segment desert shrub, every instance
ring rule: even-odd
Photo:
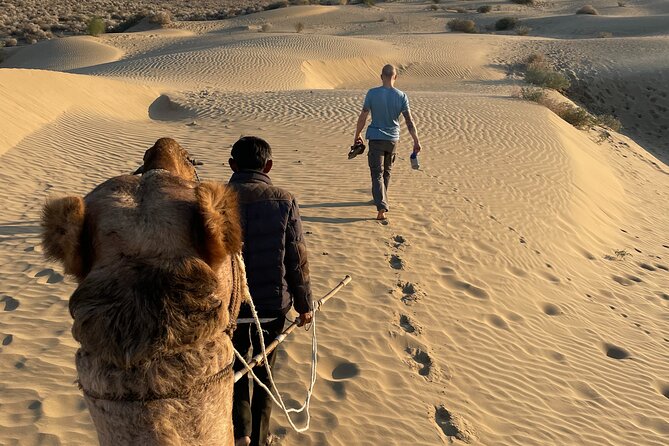
[[[288,7],[290,3],[286,0],[280,0],[275,2],[274,2],[267,5],[265,9],[267,10],[271,10]]]
[[[149,22],[153,24],[157,24],[162,26],[164,25],[168,25],[172,22],[171,13],[168,11],[160,11],[149,16]]]
[[[140,23],[146,16],[143,14],[136,14],[131,16],[120,22],[109,31],[116,33],[120,33],[124,32]]]
[[[595,123],[593,118],[584,108],[565,103],[563,103],[556,107],[553,111],[564,120],[575,127],[580,128],[585,128],[590,127]]]
[[[525,75],[525,81],[527,82],[541,87],[553,89],[559,91],[563,91],[570,87],[570,82],[565,75],[554,70],[549,67],[533,64],[527,68]]]
[[[576,14],[581,14],[598,15],[598,12],[593,6],[589,5],[585,5],[576,11]]]
[[[610,32],[600,32],[599,34],[598,32],[598,37],[601,38],[609,38],[613,37],[613,34]]]
[[[545,57],[543,54],[535,53],[530,55],[525,59],[525,64],[526,66],[530,66],[535,64],[539,64],[544,65],[545,63]]]
[[[511,0],[511,2],[517,4],[528,5],[532,6],[536,4],[536,1],[534,0]]]
[[[608,128],[614,131],[618,132],[621,130],[622,126],[621,122],[615,117],[607,114],[608,115],[598,115],[595,117],[596,123],[600,125]]]
[[[545,93],[543,89],[539,88],[529,87],[522,87],[520,91],[519,97],[526,100],[534,102],[541,103],[545,97]]]
[[[476,33],[476,25],[473,20],[459,19],[453,19],[447,22],[447,26],[451,31],[469,33]]]
[[[263,32],[268,32],[271,30],[272,26],[272,25],[268,23],[264,23],[263,25],[262,23],[260,30]]]
[[[363,0],[362,2],[365,6],[370,7],[375,5],[375,0]]]
[[[626,7],[627,5],[627,1],[618,1],[617,3],[619,7]]]
[[[15,38],[10,38],[6,40],[5,40],[4,44],[6,45],[4,46],[11,47],[16,46],[18,43],[17,39]]]
[[[500,19],[495,22],[495,29],[498,30],[509,30],[515,28],[518,23],[518,19],[513,17],[506,17]]]
[[[532,28],[531,28],[527,26],[518,26],[516,29],[516,34],[519,35],[523,36],[528,35]]]
[[[87,26],[87,31],[89,35],[94,36],[98,36],[104,33],[106,28],[105,22],[99,17],[94,17],[88,21]]]
[[[299,22],[295,24],[295,31],[298,33],[300,33],[304,30],[305,26],[302,22]]]
[[[429,9],[433,11],[437,11],[439,8],[439,6],[435,4],[431,4],[433,5],[430,5]]]
[[[477,12],[480,13],[487,13],[491,11],[492,9],[493,8],[489,5],[482,5],[477,8]]]

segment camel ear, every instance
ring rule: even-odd
[[[66,197],[47,201],[42,211],[42,241],[45,257],[50,260],[63,262],[65,273],[80,277],[83,273],[83,263],[80,244],[84,224],[85,206],[82,197]]]
[[[196,187],[196,195],[203,224],[204,235],[203,239],[204,247],[203,258],[212,269],[216,269],[230,255],[240,252],[242,247],[242,234],[239,215],[238,203],[236,193],[230,188],[222,184],[211,182],[203,182]]]

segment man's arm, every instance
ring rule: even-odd
[[[303,237],[301,220],[297,203],[294,199],[291,204],[286,231],[286,251],[285,258],[286,278],[288,290],[293,298],[293,306],[300,316],[300,320],[299,327],[311,321],[313,306],[306,246]]]
[[[408,131],[413,139],[414,145],[413,149],[416,154],[421,151],[421,147],[417,133],[417,130],[411,114],[410,110],[405,110],[407,111],[402,112],[403,116],[404,116]]]
[[[356,130],[354,138],[354,144],[358,143],[359,141],[362,142],[361,134],[365,126],[370,110],[367,108],[363,107],[358,119],[356,127]]]

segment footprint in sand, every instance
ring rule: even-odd
[[[390,256],[390,258],[389,262],[391,267],[396,270],[401,270],[405,269],[405,263],[403,259],[399,256],[394,254]]]
[[[624,349],[619,347],[612,344],[604,344],[603,346],[607,356],[613,359],[619,360],[626,359],[630,357],[630,353]]]
[[[393,247],[396,249],[400,249],[403,247],[408,246],[408,242],[406,238],[404,236],[400,235],[394,235],[392,239],[394,243],[393,242]]]
[[[13,341],[13,335],[11,334],[9,334],[5,336],[2,341],[2,345],[5,346],[10,345]]]
[[[655,265],[657,268],[667,272],[669,272],[669,267],[666,266],[661,264],[655,264]]]
[[[355,377],[360,374],[360,370],[357,364],[350,362],[342,362],[335,367],[332,372],[332,379],[339,381],[343,380],[347,380]]]
[[[435,407],[435,412],[434,419],[437,426],[440,430],[448,439],[451,443],[456,439],[468,444],[476,441],[477,437],[472,428],[460,417],[451,413],[442,405]]]
[[[658,269],[653,266],[645,263],[639,263],[639,266],[644,269],[652,272],[657,270]]]
[[[401,300],[405,305],[410,305],[420,300],[424,295],[424,294],[419,288],[416,284],[409,282],[403,282],[399,281],[397,285],[400,290],[402,294]]]
[[[419,348],[415,347],[407,347],[406,350],[410,357],[410,366],[417,371],[418,374],[424,377],[428,378],[433,375],[436,368],[430,355],[426,352]]]
[[[0,300],[0,302],[4,302],[5,306],[4,307],[4,311],[14,311],[19,307],[20,303],[18,300],[13,298],[13,297],[6,295],[4,295]]]
[[[556,305],[550,303],[546,303],[542,305],[542,309],[545,314],[551,316],[557,316],[562,314],[561,308]]]
[[[53,284],[63,282],[64,276],[54,271],[53,269],[47,268],[35,274],[34,278],[39,278],[42,280],[38,280],[39,283],[43,283],[45,282],[48,284]],[[46,278],[46,280],[42,279]]]
[[[405,332],[417,335],[421,333],[422,329],[419,324],[416,323],[409,315],[401,314],[399,318],[398,324]]]

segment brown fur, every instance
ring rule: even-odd
[[[227,374],[220,380],[205,386],[203,382],[227,367],[233,360],[231,341],[226,329],[236,318],[245,285],[243,267],[240,263],[241,231],[235,194],[219,183],[194,183],[194,170],[185,151],[174,140],[163,138],[145,153],[142,177],[126,175],[113,178],[100,185],[84,198],[69,197],[47,202],[43,215],[45,256],[64,262],[66,272],[75,276],[80,284],[70,299],[74,338],[82,345],[76,356],[77,372],[102,445],[140,444],[145,445],[227,445],[233,443],[231,423],[232,376]],[[109,401],[116,398],[128,400],[153,399],[144,402]],[[154,399],[177,394],[179,398]]]
[[[47,201],[42,212],[43,240],[44,253],[46,258],[53,261],[62,261],[66,273],[82,279],[84,274],[81,255],[79,253],[81,236],[84,224],[85,205],[82,197],[67,197]]]

